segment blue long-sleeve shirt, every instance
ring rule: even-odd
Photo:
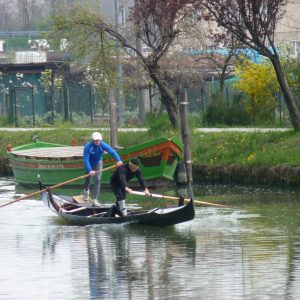
[[[106,143],[102,141],[101,142],[99,146],[98,146],[93,143],[94,142],[89,142],[85,144],[83,153],[84,167],[87,173],[91,171],[93,166],[99,163],[102,159],[102,158],[104,151],[105,151],[112,155],[117,162],[122,160],[121,159],[116,151],[110,146]]]

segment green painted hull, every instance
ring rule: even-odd
[[[82,152],[82,147],[70,147],[63,145],[38,142],[13,148],[11,152],[7,152],[10,160],[10,164],[17,182],[23,184],[36,184],[39,179],[47,185],[53,185],[73,179],[84,175]],[[142,144],[122,149],[118,151],[119,154],[125,162],[134,157],[139,157],[143,174],[149,186],[157,186],[166,184],[168,181],[173,180],[173,176],[178,162],[181,158],[182,152],[182,144],[175,139],[159,138]],[[66,157],[62,154],[47,157],[38,155],[39,151],[44,151],[49,150],[51,152],[67,149],[76,150],[71,156]],[[108,185],[113,169],[102,173],[102,185]],[[103,158],[105,168],[115,163],[114,159],[108,154],[105,154]],[[82,185],[84,179],[70,183],[73,185]]]

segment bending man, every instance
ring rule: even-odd
[[[123,165],[118,167],[113,174],[110,181],[111,186],[114,193],[116,197],[116,204],[123,216],[127,216],[127,212],[125,204],[126,192],[130,194],[132,190],[129,186],[128,182],[135,176],[138,180],[146,195],[149,195],[149,191],[147,187],[146,183],[139,168],[139,161],[136,157],[127,163]]]

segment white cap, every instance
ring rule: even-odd
[[[92,140],[101,140],[102,142],[102,135],[98,132],[94,132],[91,137],[92,137]]]

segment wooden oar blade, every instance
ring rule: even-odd
[[[68,184],[90,176],[89,174],[86,174],[79,177],[60,183],[57,184],[49,187],[42,190],[37,191],[27,195],[21,197],[8,202],[4,204],[0,205],[0,209],[1,208],[11,204],[15,203],[19,201],[24,200],[36,195],[40,194],[40,193],[48,190],[49,189],[54,189]],[[117,166],[116,164],[102,169],[96,172],[97,173],[107,171],[115,168]]]
[[[168,195],[154,194],[147,195],[143,192],[135,191],[132,191],[132,194],[144,196],[146,196],[163,199],[177,200],[178,202],[179,198],[180,197],[166,196]],[[209,206],[213,206],[223,208],[230,208],[230,207],[225,205],[214,203],[197,200],[194,200],[195,205],[196,204]],[[184,200],[185,202],[189,202],[191,200],[186,198]]]
[[[7,205],[12,204],[19,201],[27,199],[40,193],[41,192],[43,191],[38,191],[33,193],[32,193],[21,197],[13,200],[4,204],[0,205],[0,208],[7,206]]]
[[[159,194],[154,194],[152,193],[148,195],[145,194],[145,192],[133,191],[130,193],[137,195],[146,196],[150,197],[163,199],[164,198],[177,200],[180,198],[178,197],[172,197]]]
[[[209,206],[213,206],[223,208],[231,208],[231,207],[226,205],[214,203],[197,200],[194,200],[195,205],[196,204]],[[185,201],[187,200],[189,199],[185,199]]]

